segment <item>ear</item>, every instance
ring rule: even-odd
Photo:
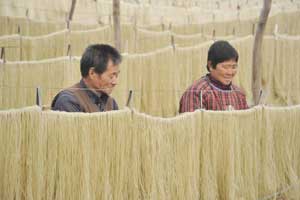
[[[207,64],[209,71],[213,70],[212,63],[210,60],[207,62]]]
[[[93,67],[91,67],[88,72],[88,76],[92,79],[94,79],[95,75],[96,75],[95,68]]]

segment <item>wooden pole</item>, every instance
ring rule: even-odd
[[[262,61],[262,44],[264,32],[268,17],[271,7],[272,0],[264,0],[264,2],[262,10],[260,15],[258,24],[255,36],[253,49],[252,68],[252,90],[254,103],[256,106],[259,102],[259,96],[261,88],[261,71],[262,65],[261,67]]]
[[[120,0],[113,0],[113,16],[114,32],[114,36],[115,46],[121,53],[121,34],[120,17]]]
[[[22,53],[23,46],[23,42],[21,32],[21,28],[19,24],[18,27],[18,33],[20,38],[19,47],[19,55],[20,53],[19,58],[21,62],[22,60],[22,55],[23,51]]]
[[[39,85],[36,89],[36,105],[40,107],[42,107],[42,99],[41,92],[41,88]]]
[[[171,32],[172,28],[172,23],[170,21],[169,26],[168,30],[169,29]]]
[[[71,49],[72,51],[71,46],[71,44],[68,44],[67,51],[67,55],[71,61],[72,54]]]
[[[72,21],[73,17],[76,4],[76,0],[72,0],[72,2],[69,14],[68,19],[68,21]]]
[[[175,50],[175,42],[174,35],[171,35],[171,45],[173,49],[174,52]]]
[[[255,35],[255,32],[256,26],[254,22],[252,25],[252,34]]]
[[[213,29],[212,36],[212,40],[215,41],[216,41],[216,33],[215,29]]]
[[[26,15],[25,13],[27,19],[29,19],[29,9],[27,7],[26,11]]]
[[[126,105],[126,107],[130,107],[131,99],[132,99],[132,95],[133,91],[131,90],[129,90],[129,93]]]
[[[6,62],[5,53],[5,47],[1,47],[1,51],[0,58],[3,62],[4,64]]]

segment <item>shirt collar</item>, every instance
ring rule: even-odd
[[[80,86],[83,88],[90,98],[94,100],[94,102],[99,102],[99,100],[103,100],[106,101],[108,97],[109,96],[105,93],[100,91],[93,91],[87,87],[87,86],[84,82],[82,78],[80,81]]]
[[[209,73],[206,75],[211,83],[218,88],[222,90],[231,90],[232,88],[232,83],[231,83],[228,85],[226,85],[217,80],[212,77],[210,73]]]

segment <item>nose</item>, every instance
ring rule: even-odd
[[[231,68],[227,70],[227,74],[233,76],[236,74],[236,69]]]
[[[114,86],[116,86],[118,83],[118,77],[115,76],[112,80],[111,84]]]

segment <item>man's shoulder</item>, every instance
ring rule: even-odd
[[[65,89],[61,91],[57,94],[57,99],[62,99],[66,100],[70,99],[71,100],[76,99],[75,95],[73,91],[68,89]]]
[[[54,99],[57,101],[58,100],[72,101],[76,101],[75,90],[79,88],[81,84],[77,83],[73,85],[60,91],[55,97]]]
[[[53,110],[70,111],[78,111],[79,105],[79,103],[75,95],[72,91],[68,89],[63,89],[65,90],[60,91],[54,98],[52,102],[51,106]]]

